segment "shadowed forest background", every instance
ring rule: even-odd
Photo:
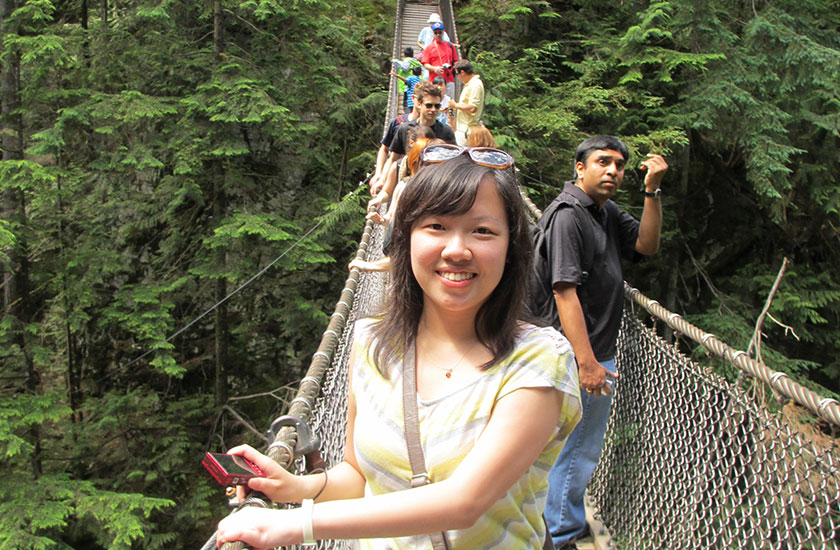
[[[259,434],[285,407],[283,399],[305,371],[341,289],[362,228],[367,190],[356,186],[371,169],[384,121],[395,4],[384,0],[0,0],[0,83],[2,159],[0,163],[0,264],[4,305],[0,327],[0,549],[199,548],[227,510],[222,490],[199,465],[204,451],[221,451],[242,441],[261,446]],[[840,375],[840,185],[840,12],[830,0],[720,0],[624,1],[463,0],[455,6],[460,43],[487,87],[485,123],[521,168],[521,181],[542,207],[571,175],[574,146],[588,134],[607,133],[623,136],[633,151],[632,167],[650,150],[665,154],[671,167],[663,184],[664,234],[659,256],[628,270],[628,282],[736,348],[747,349],[759,314],[785,256],[792,261],[773,300],[759,348],[764,362],[827,396],[837,397]],[[317,228],[251,285],[175,338],[167,339],[292,246],[317,223]],[[617,202],[639,215],[641,171],[629,170]]]

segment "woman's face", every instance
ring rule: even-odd
[[[448,216],[432,215],[422,217],[413,225],[411,233],[411,264],[414,275],[424,293],[424,308],[439,308],[442,312],[475,314],[499,283],[504,272],[509,241],[509,227],[503,202],[492,176],[486,176],[479,185],[475,201],[470,210],[464,214]]]

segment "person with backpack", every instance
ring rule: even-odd
[[[398,79],[400,82],[406,86],[405,95],[408,99],[406,101],[406,110],[410,111],[414,109],[414,90],[417,84],[421,82],[422,67],[418,64],[412,68],[412,73],[407,77],[402,77],[399,73],[392,71],[390,74]]]
[[[398,93],[402,95],[403,99],[403,111],[410,112],[413,105],[412,97],[413,91],[413,85],[410,85],[408,81],[412,74],[418,77],[418,81],[422,80],[422,73],[423,69],[419,60],[414,57],[414,49],[409,46],[404,49],[404,58],[401,60],[396,58],[392,60],[394,70],[399,80],[398,85]],[[415,67],[420,69],[420,74],[414,72]]]
[[[434,35],[434,39],[423,51],[421,61],[423,65],[429,72],[429,78],[432,79],[438,75],[443,76],[446,83],[446,94],[450,97],[455,97],[455,92],[453,70],[452,68],[458,58],[454,45],[443,37],[444,31],[443,23],[435,22],[431,26]]]
[[[587,526],[583,499],[585,490],[599,460],[609,415],[614,381],[618,376],[615,367],[616,343],[623,311],[623,279],[621,258],[636,260],[642,255],[652,255],[658,251],[662,221],[660,185],[668,166],[662,155],[648,154],[640,168],[647,171],[643,189],[646,201],[640,222],[610,200],[621,186],[629,153],[626,145],[615,137],[599,135],[587,139],[578,146],[575,155],[575,180],[565,183],[563,190],[545,210],[537,227],[529,309],[533,315],[561,330],[571,343],[578,366],[584,415],[549,473],[549,490],[545,516],[556,550],[576,549],[574,541],[586,535]]]
[[[390,146],[399,129],[404,123],[413,121],[418,119],[419,115],[418,105],[415,94],[423,86],[414,86],[412,97],[412,107],[407,114],[402,114],[398,115],[391,120],[386,128],[378,150],[377,155],[374,173],[370,181],[370,192],[372,197],[375,197],[381,190],[385,182],[388,172],[386,166],[386,162],[389,158]]]
[[[441,106],[442,95],[440,89],[429,81],[423,81],[415,86],[415,109],[418,113],[417,119],[401,125],[396,132],[392,141],[389,146],[388,158],[385,162],[379,180],[377,191],[381,190],[385,178],[391,167],[395,163],[408,152],[407,143],[407,133],[411,127],[419,125],[430,127],[436,139],[440,139],[450,144],[455,144],[455,133],[450,127],[440,123],[436,118]]]

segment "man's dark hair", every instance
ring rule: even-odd
[[[412,74],[416,76],[420,76],[422,73],[422,67],[418,65],[412,68]]]
[[[439,100],[442,99],[442,94],[439,88],[429,81],[423,81],[415,86],[414,94],[418,103],[422,103],[424,96],[433,96]]]
[[[628,148],[623,142],[614,136],[602,135],[597,135],[586,139],[578,145],[575,154],[575,166],[579,161],[585,165],[588,158],[592,152],[599,150],[604,150],[608,149],[617,151],[621,153],[626,163],[629,161],[630,154]]]
[[[457,74],[463,72],[469,75],[474,74],[473,68],[469,60],[465,59],[462,59],[455,62],[453,66],[454,72]]]
[[[475,327],[479,340],[493,352],[493,359],[481,367],[485,369],[501,360],[511,351],[520,328],[518,321],[523,315],[533,254],[532,233],[528,223],[529,217],[520,196],[513,171],[476,166],[466,155],[445,162],[425,166],[407,183],[392,222],[393,232],[390,250],[392,265],[392,278],[387,299],[374,331],[372,357],[379,371],[386,375],[389,366],[397,361],[416,338],[418,325],[423,309],[423,292],[412,271],[410,242],[412,228],[420,218],[430,215],[450,216],[462,214],[470,210],[475,200],[480,183],[486,178],[492,178],[504,205],[509,234],[506,262],[501,280],[481,306],[475,320]]]
[[[412,47],[408,46],[404,48],[404,52],[403,52],[405,57],[414,57],[414,51]]]
[[[433,79],[432,83],[436,85],[445,84],[445,80],[443,76],[437,76]]]

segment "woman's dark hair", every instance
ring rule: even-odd
[[[392,278],[383,313],[373,331],[373,360],[382,374],[387,374],[389,365],[403,356],[408,346],[414,342],[423,308],[423,292],[414,275],[411,265],[410,239],[413,226],[421,218],[428,215],[459,215],[469,211],[475,200],[480,182],[488,177],[492,178],[503,202],[509,228],[509,239],[505,268],[500,282],[479,309],[475,321],[475,327],[478,338],[493,354],[493,359],[481,367],[486,369],[506,356],[513,348],[528,289],[533,251],[532,239],[527,214],[512,171],[483,167],[472,163],[468,156],[463,155],[445,162],[422,167],[415,177],[407,184],[394,216],[392,241],[390,247]]]

